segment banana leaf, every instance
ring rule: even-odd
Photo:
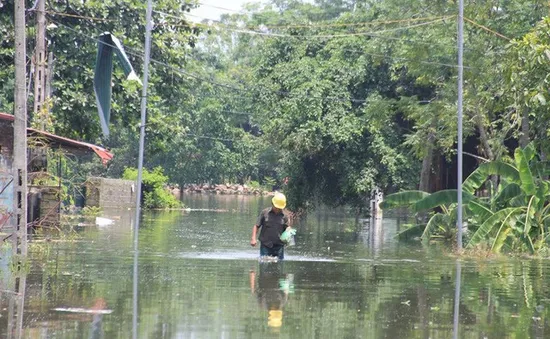
[[[422,241],[425,242],[429,241],[429,240],[439,225],[443,224],[449,221],[446,219],[450,216],[439,213],[435,213],[430,219],[427,224],[421,237]]]
[[[524,227],[524,233],[527,237],[528,236],[531,229],[531,220],[534,216],[535,212],[534,206],[536,206],[538,202],[538,198],[536,196],[532,196],[529,201],[525,218]]]
[[[391,194],[384,197],[384,201],[379,205],[383,209],[388,209],[398,207],[407,207],[430,195],[430,194],[426,192],[413,190],[409,190]]]
[[[489,207],[479,201],[480,200],[475,199],[471,199],[466,206],[466,208],[469,213],[469,215],[474,216],[480,220],[484,220],[493,215],[494,214]]]
[[[498,194],[494,199],[494,203],[495,205],[506,204],[512,199],[522,194],[522,191],[520,186],[516,183],[512,183],[505,185],[505,186]]]
[[[532,255],[533,254],[535,253],[535,250],[531,237],[528,235],[523,235],[521,238],[521,239],[526,246]]]
[[[500,228],[507,224],[507,223],[513,216],[521,213],[523,208],[507,208],[499,211],[494,214],[485,221],[477,230],[472,236],[470,240],[467,245],[468,248],[470,248],[485,240],[487,236],[496,225]]]
[[[536,152],[533,142],[530,142],[527,146],[523,148],[523,152],[526,159],[529,162],[535,158]]]
[[[519,173],[520,178],[521,182],[521,188],[527,195],[531,195],[535,194],[535,185],[533,176],[531,171],[529,167],[529,162],[523,150],[517,148],[515,151],[514,156]]]
[[[501,250],[509,234],[512,230],[511,228],[507,227],[505,227],[505,224],[502,224],[496,237],[491,248],[491,251],[495,253],[499,253]]]
[[[490,175],[497,175],[502,176],[508,179],[513,182],[520,182],[520,176],[518,170],[513,166],[507,163],[500,161],[490,161],[492,162],[482,164],[473,172],[466,179],[463,184],[463,190],[472,194],[481,187]]]
[[[410,239],[421,235],[426,225],[422,224],[416,224],[418,225],[413,225],[404,230],[397,234],[397,237],[402,240]]]
[[[413,212],[418,212],[423,211],[430,210],[439,206],[453,204],[457,203],[458,193],[457,189],[451,189],[447,190],[443,190],[433,193],[418,201],[411,206]],[[462,196],[463,198],[463,202],[466,203],[473,199],[473,196],[467,192],[463,192]]]
[[[543,178],[549,176],[550,176],[550,161],[536,161],[538,162],[534,162],[530,165],[531,171],[532,173],[539,178]]]

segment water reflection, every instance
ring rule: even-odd
[[[107,309],[106,301],[102,298],[98,298],[95,302],[91,309],[92,313],[92,319],[90,335],[90,339],[104,339],[103,320],[104,315],[102,311]]]
[[[175,211],[146,213],[139,234],[139,248],[135,248],[131,224],[122,217],[111,227],[87,227],[79,230],[80,236],[76,241],[52,241],[49,247],[31,246],[31,267],[25,281],[17,283],[26,295],[18,300],[15,293],[1,292],[0,337],[23,338],[156,338],[240,338],[261,337],[328,338],[545,338],[550,332],[550,261],[512,258],[456,261],[432,248],[427,251],[420,246],[397,243],[395,238],[398,222],[390,217],[382,220],[381,231],[370,232],[368,222],[357,224],[354,216],[337,209],[318,210],[298,226],[296,245],[288,249],[288,259],[283,263],[257,263],[258,252],[248,244],[250,228],[265,201],[222,198],[219,202],[210,197],[199,200],[191,208],[209,207],[231,211],[226,213],[205,211],[187,212]],[[0,258],[1,275],[12,276],[9,266]],[[7,279],[0,279],[1,289],[13,291]],[[25,319],[17,318],[25,306]]]
[[[132,339],[138,339],[138,264],[139,248],[139,244],[138,229],[134,229],[134,224],[132,221],[132,229],[134,233],[133,242],[133,250],[134,254],[133,259],[133,270],[132,287],[133,285],[132,294]]]
[[[453,338],[455,339],[459,338],[459,319],[460,315],[459,311],[460,309],[461,281],[462,277],[461,270],[461,263],[457,259],[456,264],[455,289],[454,303],[453,326]]]
[[[283,274],[283,262],[263,262],[259,264],[259,275],[256,283],[256,273],[253,269],[250,273],[250,287],[252,292],[256,295],[258,303],[262,309],[267,310],[267,325],[271,328],[277,330],[283,325],[283,308],[287,303],[289,298],[289,294],[293,292],[293,274]]]
[[[8,290],[4,291],[8,298],[8,319],[7,338],[9,339],[13,338],[18,339],[22,337],[23,322],[26,286],[26,275],[24,272],[20,272],[16,277],[13,277],[8,285]]]

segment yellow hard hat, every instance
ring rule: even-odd
[[[284,194],[277,192],[272,199],[272,202],[273,206],[279,209],[284,209],[286,206],[286,198]]]
[[[278,328],[282,326],[282,322],[283,312],[282,310],[270,310],[268,313],[268,326],[274,328]]]

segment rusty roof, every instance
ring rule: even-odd
[[[27,128],[27,133],[37,134],[41,135],[51,140],[53,140],[61,144],[79,148],[85,148],[94,151],[102,160],[104,164],[113,158],[113,154],[106,149],[100,146],[60,136],[50,133],[43,131],[38,130],[31,128]],[[0,112],[0,120],[9,121],[15,121],[14,115],[9,114]]]

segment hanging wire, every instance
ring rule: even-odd
[[[464,16],[464,20],[474,25],[475,26],[480,28],[486,31],[499,37],[508,41],[511,41],[512,39],[507,37],[502,34],[491,29],[468,18]]]
[[[400,41],[431,46],[438,45],[455,48],[455,45],[425,42],[423,41],[399,38],[400,37],[383,36],[376,33],[388,32],[396,30],[402,30],[417,27],[417,25],[425,25],[442,21],[452,17],[451,15],[446,17],[433,17],[419,18],[396,20],[376,21],[360,23],[354,23],[360,25],[374,23],[379,24],[388,23],[411,22],[431,19],[436,18],[429,22],[392,29],[373,32],[350,33],[350,35],[343,35],[341,34],[332,36],[332,38],[351,36],[368,36],[372,38]],[[54,16],[64,16],[95,21],[117,21],[113,19],[91,17],[65,13],[50,11],[44,11],[48,14]],[[182,25],[169,23],[158,23],[157,26],[166,25],[176,27],[188,27],[197,26],[209,29],[211,26],[199,23]],[[232,30],[237,33],[250,34],[264,36],[269,33],[246,30],[236,28]],[[275,33],[270,36],[279,37],[283,37],[295,39],[298,38],[307,38],[308,36],[304,35],[299,36],[291,35],[279,35]],[[176,18],[180,20],[187,20],[175,15],[154,10],[154,12],[164,15]],[[308,37],[321,38],[330,38],[330,35],[325,35],[315,36],[316,35]],[[225,29],[226,25],[220,22],[219,22]],[[51,17],[50,21],[54,21]]]
[[[236,13],[240,13],[243,11],[234,10],[236,9],[231,9],[214,5],[209,4],[202,2],[198,2],[198,4],[203,6],[212,8],[219,9]]]
[[[256,88],[244,87],[240,88],[232,85],[220,83],[213,80],[203,78],[201,75],[190,73],[180,68],[155,59],[151,59],[151,62],[162,66],[175,72],[192,78],[196,80],[212,84],[219,87],[241,92],[250,92],[258,89]],[[298,95],[294,93],[286,91],[270,90],[266,90],[274,94],[288,96],[292,98],[310,98],[324,100],[329,100],[359,103],[363,103],[367,101],[366,99],[349,98],[333,96],[320,96],[306,95],[302,94]],[[59,22],[53,21],[72,31],[96,42],[103,43],[98,39],[91,37],[68,26]],[[143,56],[134,52],[126,48],[127,54],[142,58]],[[418,103],[431,103],[431,100],[423,100]],[[105,43],[106,45],[116,48],[116,47]]]
[[[42,13],[51,15],[56,16],[60,16],[73,18],[91,20],[89,21],[108,22],[115,22],[120,21],[115,19],[101,18],[85,16],[75,14],[65,13],[53,11],[47,11],[49,10],[44,11],[36,10],[36,12],[42,12]]]
[[[430,21],[401,27],[370,32],[362,32],[350,33],[319,35],[293,35],[276,33],[272,33],[238,28],[226,25],[219,21],[215,20],[210,20],[222,25],[224,29],[238,33],[256,35],[272,37],[299,38],[336,38],[354,36],[359,36],[404,30],[432,24],[445,21],[447,19],[453,18],[455,16],[444,16]],[[173,17],[181,20],[183,18],[171,14],[156,10],[155,13],[164,15],[169,17]],[[190,14],[189,14],[184,15],[195,16]]]

